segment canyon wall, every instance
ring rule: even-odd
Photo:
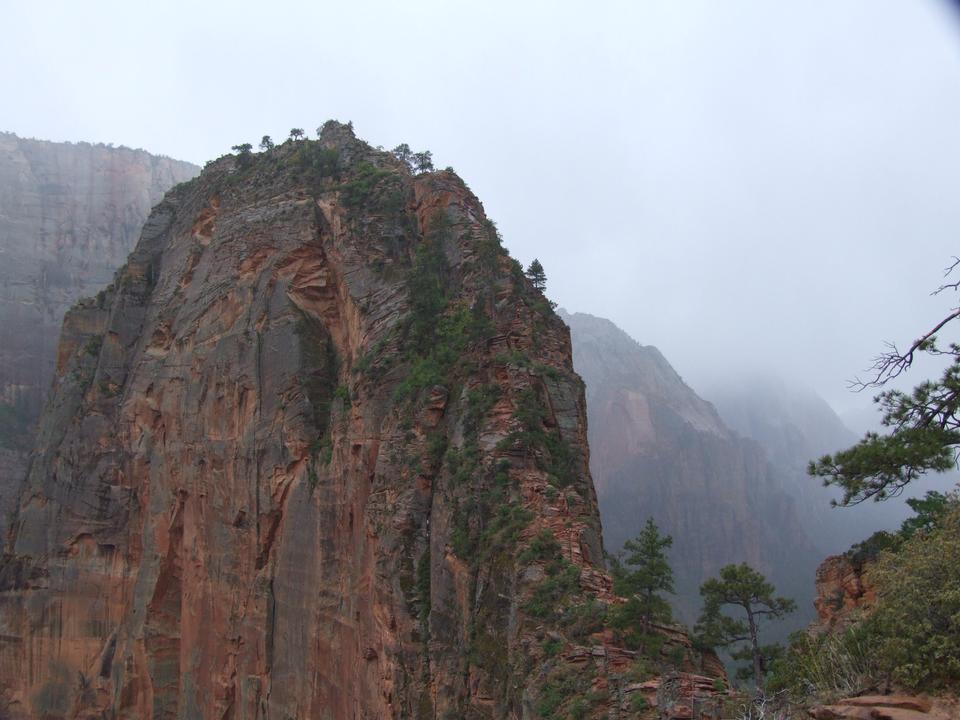
[[[56,143],[21,138],[9,133],[0,133],[0,538],[5,533],[5,523],[16,486],[24,471],[33,430],[53,378],[58,338],[64,314],[79,298],[93,294],[107,285],[132,248],[151,208],[170,187],[199,173],[197,166],[135,150],[82,143]]]
[[[779,629],[801,627],[813,617],[813,574],[822,556],[800,518],[796,501],[784,488],[782,479],[760,445],[730,430],[710,403],[703,400],[685,383],[655,347],[640,345],[609,320],[578,313],[563,316],[571,328],[575,368],[586,381],[592,473],[597,487],[607,547],[614,553],[639,532],[647,517],[653,517],[663,532],[674,537],[671,558],[677,579],[676,605],[685,621],[692,622],[699,611],[699,585],[726,564],[746,562],[767,576],[782,594],[796,598],[801,609]]]

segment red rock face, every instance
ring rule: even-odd
[[[599,518],[588,463],[583,385],[572,371],[568,331],[501,248],[479,202],[452,173],[412,176],[398,162],[354,139],[348,127],[332,124],[318,144],[287,144],[249,164],[226,158],[168,195],[146,223],[139,243],[111,290],[72,309],[64,323],[54,393],[43,420],[0,579],[0,690],[7,715],[21,718],[537,718],[545,687],[572,661],[544,652],[551,637],[573,655],[577,646],[607,647],[589,614],[613,599],[602,565]],[[606,672],[605,649],[569,681],[586,689]],[[599,715],[613,700],[597,700],[593,715]],[[336,173],[316,170],[336,157]]]
[[[818,619],[811,629],[815,632],[830,632],[842,629],[869,612],[876,602],[876,592],[863,565],[854,563],[845,555],[827,557],[816,571],[816,598],[815,603]]]

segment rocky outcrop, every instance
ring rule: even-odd
[[[867,615],[876,603],[876,592],[864,565],[847,554],[828,557],[819,566],[816,573],[816,593],[815,606],[818,618],[810,630],[818,634],[840,630]]]
[[[688,387],[656,348],[639,344],[608,320],[580,313],[563,316],[571,328],[575,367],[586,383],[592,470],[597,489],[607,547],[615,551],[637,533],[650,515],[664,532],[673,536],[672,561],[677,580],[677,604],[687,622],[695,619],[699,606],[698,585],[728,563],[745,561],[766,575],[776,586],[779,593],[796,598],[802,610],[789,620],[793,628],[803,627],[812,617],[809,581],[821,556],[799,520],[794,500],[784,491],[779,477],[758,444],[737,435],[725,425],[713,407]]]
[[[82,143],[57,143],[24,139],[8,133],[0,134],[0,350],[0,537],[4,532],[8,503],[24,470],[26,450],[53,377],[58,336],[65,311],[81,297],[94,294],[107,285],[132,248],[150,209],[171,186],[197,175],[199,167],[132,149]]]
[[[576,704],[584,717],[605,717],[618,701],[609,689],[631,657],[603,633],[599,617],[614,597],[603,564],[599,517],[590,473],[583,385],[572,367],[568,330],[503,250],[479,202],[452,172],[412,175],[403,163],[356,140],[350,127],[328,122],[319,142],[290,142],[259,156],[228,157],[209,165],[199,179],[173,189],[147,220],[137,247],[108,289],[72,309],[64,321],[54,391],[44,415],[0,577],[0,689],[7,717],[88,718],[547,718]],[[686,672],[706,667],[692,647],[677,639],[676,656]]]
[[[955,720],[960,714],[960,703],[953,699],[903,695],[871,695],[843,699],[832,705],[816,706],[808,710],[808,715],[815,720]]]

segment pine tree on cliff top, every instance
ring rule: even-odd
[[[526,276],[534,287],[541,292],[546,291],[546,277],[544,269],[539,260],[535,258],[530,264],[525,272]]]

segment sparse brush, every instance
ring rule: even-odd
[[[820,636],[812,636],[806,633],[796,633],[791,639],[791,644],[784,656],[774,664],[773,673],[769,686],[772,691],[786,692],[792,700],[799,702],[810,700],[826,701],[859,693],[876,685],[883,675],[877,658],[878,639],[869,622],[864,622],[837,633]]]

